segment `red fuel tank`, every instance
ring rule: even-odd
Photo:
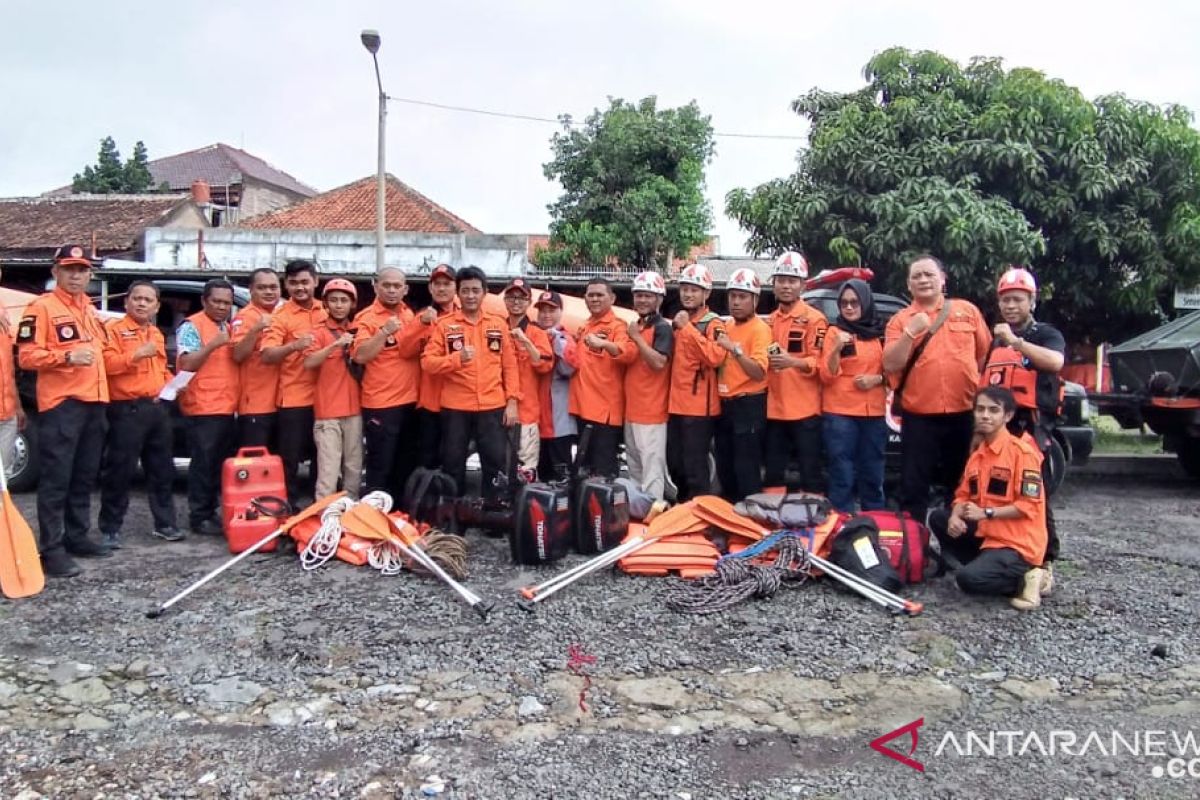
[[[231,554],[241,553],[273,532],[280,526],[283,520],[249,511],[243,510],[225,523],[225,534]],[[278,537],[259,549],[258,552],[270,552],[276,549],[278,542]]]
[[[222,471],[222,522],[227,531],[231,522],[235,516],[246,511],[252,498],[266,496],[287,499],[287,494],[282,460],[279,456],[270,454],[265,448],[259,447],[240,448],[235,456],[225,460]]]

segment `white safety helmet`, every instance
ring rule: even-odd
[[[666,296],[666,287],[664,279],[658,272],[646,271],[635,276],[632,283],[632,292],[649,292],[662,296]]]
[[[808,277],[809,273],[807,261],[801,253],[793,251],[786,251],[776,259],[772,277],[781,276],[786,276],[804,279]]]
[[[741,268],[732,273],[726,283],[726,290],[739,290],[748,292],[758,296],[761,292],[762,284],[757,274],[754,270],[747,268]]]
[[[678,279],[679,284],[689,284],[699,286],[706,290],[712,290],[713,286],[713,278],[711,272],[706,266],[694,263],[688,265],[682,270]]]

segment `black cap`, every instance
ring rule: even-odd
[[[561,295],[556,291],[547,290],[541,292],[538,296],[534,306],[550,305],[559,308],[563,308],[563,303]]]
[[[76,244],[64,244],[57,249],[54,255],[55,265],[78,265],[92,268],[93,264],[85,255],[86,251],[82,245]]]

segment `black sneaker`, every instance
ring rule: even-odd
[[[43,574],[53,577],[73,577],[78,575],[81,571],[77,563],[65,552],[61,549],[56,549],[41,555]]]
[[[219,536],[223,535],[223,529],[220,523],[213,519],[208,519],[197,525],[193,525],[192,528],[193,533],[206,536]]]
[[[103,545],[111,550],[122,549],[122,542],[121,531],[109,533],[101,533],[101,540]]]
[[[112,556],[112,551],[106,546],[90,539],[85,536],[74,541],[70,540],[65,541],[64,545],[67,553],[81,557],[90,557],[103,558]]]
[[[173,526],[164,526],[166,527],[156,528],[151,532],[153,536],[169,542],[177,542],[185,539],[185,534],[181,531]]]

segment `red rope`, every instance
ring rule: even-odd
[[[573,674],[583,678],[584,682],[579,694],[579,707],[582,712],[587,714],[589,710],[585,701],[586,695],[591,685],[591,678],[582,668],[596,663],[597,657],[585,652],[579,644],[569,644],[568,653],[567,669]]]

